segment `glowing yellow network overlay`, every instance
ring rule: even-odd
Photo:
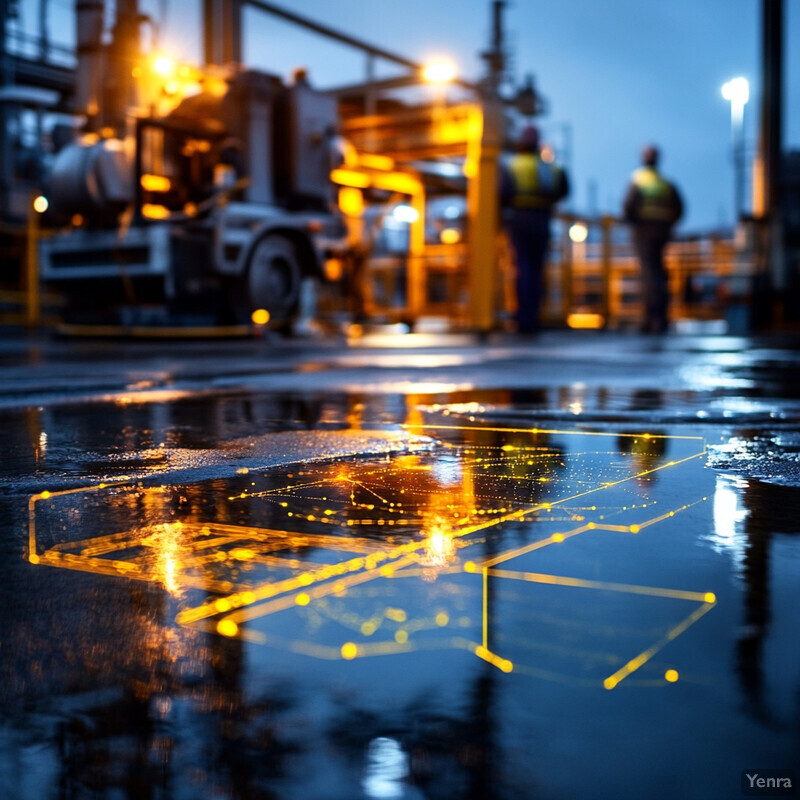
[[[155,487],[125,481],[59,492],[44,491],[29,498],[29,557],[30,563],[159,583],[176,599],[178,624],[322,658],[346,660],[439,648],[468,651],[501,670],[614,689],[714,607],[713,592],[651,586],[616,580],[561,575],[535,569],[551,553],[560,567],[586,564],[587,554],[610,571],[627,568],[628,558],[593,556],[624,545],[630,536],[668,536],[674,517],[686,514],[708,497],[686,498],[686,469],[701,468],[705,449],[702,438],[503,427],[410,425],[411,446],[401,454],[321,461],[259,470],[240,469],[223,481]],[[622,599],[626,623],[609,636],[590,616],[615,610]],[[673,667],[646,678],[640,684],[665,686],[680,679]],[[641,631],[627,622],[636,618],[637,602],[648,618]],[[549,614],[541,599],[555,588],[559,593],[550,597],[558,611]],[[632,647],[627,655],[608,652],[608,646]],[[574,642],[597,639],[594,650]],[[577,545],[590,547],[587,552],[563,550]],[[661,634],[653,640],[653,618]],[[200,521],[212,515],[226,522]]]

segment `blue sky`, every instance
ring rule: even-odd
[[[571,142],[569,158],[573,191],[569,204],[578,211],[587,211],[594,196],[597,210],[618,212],[629,172],[636,167],[642,144],[652,141],[662,146],[664,172],[678,183],[688,206],[683,231],[705,230],[732,221],[733,189],[729,104],[719,94],[722,83],[739,74],[751,82],[751,101],[744,112],[748,150],[755,149],[759,98],[760,1],[752,0],[510,0],[503,14],[517,80],[532,72],[539,90],[549,102],[549,113],[538,121],[546,137],[560,148],[568,135]],[[491,2],[484,0],[286,0],[285,8],[419,62],[436,55],[450,56],[466,79],[479,78],[483,68],[479,55],[489,42]],[[286,76],[297,66],[307,66],[312,83],[323,88],[363,80],[366,62],[362,54],[260,12],[245,11],[245,61],[255,67]],[[140,0],[143,8],[159,20],[165,7],[162,42],[190,61],[200,60],[200,0]],[[800,80],[800,55],[792,44],[800,41],[800,1],[785,0],[785,146],[800,149]],[[72,4],[66,0],[54,0],[53,14],[65,15]],[[390,75],[395,68],[387,63],[380,71]],[[54,33],[65,30],[63,22],[53,25]]]

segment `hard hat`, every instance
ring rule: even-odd
[[[519,136],[518,145],[520,149],[530,150],[537,149],[539,142],[539,130],[534,126],[526,126]]]
[[[641,156],[642,162],[644,165],[653,167],[657,165],[659,158],[659,151],[657,147],[651,144],[648,144],[643,148]]]

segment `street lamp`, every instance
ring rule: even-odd
[[[744,77],[737,77],[725,83],[722,87],[722,97],[731,102],[731,126],[735,177],[734,194],[734,211],[735,219],[739,218],[743,210],[745,159],[743,120],[744,108],[749,99],[749,83]]]

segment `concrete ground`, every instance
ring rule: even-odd
[[[385,329],[354,339],[247,339],[187,341],[82,340],[8,335],[0,343],[0,413],[4,434],[0,593],[11,626],[0,647],[0,793],[5,797],[96,796],[352,798],[356,797],[499,798],[515,797],[720,798],[740,796],[744,771],[793,769],[800,741],[800,658],[795,613],[800,597],[800,339],[553,331],[529,341],[509,336],[400,335]]]

